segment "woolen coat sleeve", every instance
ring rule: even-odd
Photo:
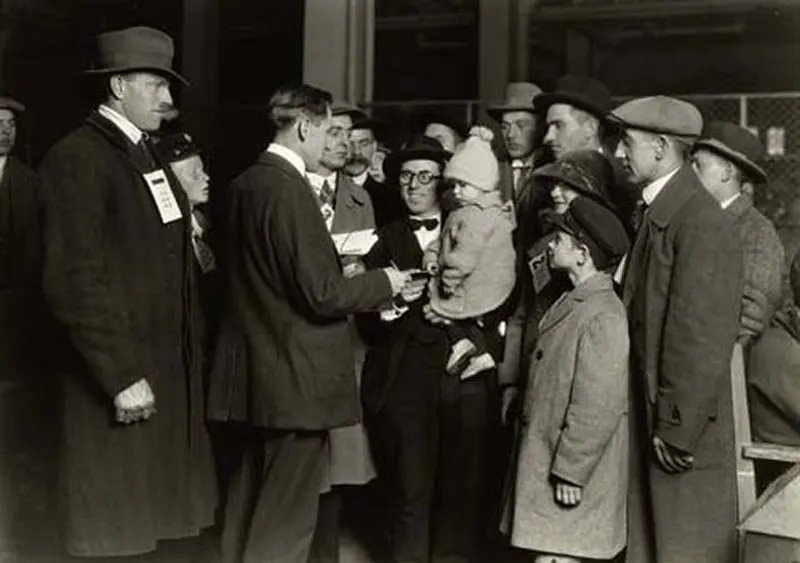
[[[44,197],[44,247],[43,286],[46,298],[54,315],[66,329],[73,344],[89,367],[89,371],[111,398],[136,381],[147,376],[155,367],[142,364],[149,355],[142,353],[132,326],[132,317],[122,291],[119,269],[115,267],[107,242],[113,217],[107,207],[107,173],[102,169],[94,145],[73,143],[68,149],[61,144],[43,163],[40,171]]]
[[[580,486],[586,486],[627,408],[628,370],[628,344],[627,325],[624,315],[603,313],[594,316],[582,330],[577,346],[577,354],[569,402],[562,431],[556,447],[551,473],[559,478]]]
[[[391,286],[387,274],[381,270],[373,270],[352,278],[345,278],[335,257],[335,250],[323,222],[318,218],[319,212],[311,198],[304,198],[294,190],[283,190],[277,197],[276,205],[271,208],[271,216],[263,223],[268,227],[264,236],[276,253],[283,275],[292,280],[300,306],[309,316],[323,319],[340,317],[347,314],[365,311],[377,310],[390,303],[392,296]],[[304,216],[314,220],[303,220]]]
[[[657,418],[655,433],[667,443],[692,454],[708,422],[716,414],[724,377],[728,377],[732,351],[738,328],[743,281],[741,245],[732,227],[727,221],[713,220],[683,224],[677,230],[674,242],[674,263],[666,301],[668,305],[664,324],[656,407]]]

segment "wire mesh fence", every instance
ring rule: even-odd
[[[781,93],[732,94],[714,95],[689,95],[680,97],[695,104],[701,111],[706,121],[730,121],[747,127],[757,135],[766,148],[766,157],[763,164],[769,176],[769,183],[755,188],[755,200],[756,206],[777,224],[784,220],[788,205],[800,197],[800,92]],[[418,116],[434,111],[442,112],[471,123],[481,102],[477,100],[422,100],[423,101],[376,102],[368,106],[372,114],[391,126],[390,143],[396,144],[418,130]]]

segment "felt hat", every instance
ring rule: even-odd
[[[195,144],[191,136],[186,133],[179,132],[167,135],[157,140],[154,147],[158,157],[162,161],[167,163],[178,162],[193,156],[201,156],[202,152],[199,147]]]
[[[545,113],[550,106],[557,103],[567,104],[585,111],[600,119],[605,119],[612,106],[611,96],[607,88],[599,81],[589,77],[570,75],[565,75],[558,80],[556,88],[553,92],[540,94],[535,100],[535,107],[538,112]]]
[[[24,113],[26,108],[23,104],[16,100],[10,97],[6,96],[0,96],[0,109],[7,109],[11,110],[16,113]]]
[[[473,186],[482,191],[487,192],[496,190],[499,178],[499,165],[491,146],[493,135],[492,131],[485,127],[475,126],[470,130],[468,138],[456,148],[455,152],[446,165],[444,173],[445,178],[449,180],[458,180]]]
[[[534,98],[542,94],[542,90],[537,85],[529,82],[512,82],[507,85],[504,99],[487,105],[487,110],[492,116],[509,111],[535,111],[534,102]]]
[[[701,133],[703,125],[703,119],[699,110],[692,104],[675,98],[663,96],[653,96],[633,99],[619,106],[609,114],[609,118],[624,128],[636,129],[648,132],[671,135],[691,139],[698,137]]]
[[[596,268],[603,270],[619,262],[629,248],[629,238],[622,222],[617,215],[606,207],[590,198],[584,197],[578,197],[572,201],[564,214],[554,216],[554,223],[556,228],[570,235],[588,247]]]
[[[767,175],[763,168],[757,163],[764,158],[764,148],[758,138],[748,130],[733,123],[716,121],[708,123],[704,129],[699,140],[694,145],[695,150],[702,148],[715,153],[730,161],[742,170],[743,174],[749,179],[761,184],[767,180]]]
[[[613,169],[607,158],[597,151],[591,150],[581,150],[569,152],[556,161],[533,170],[534,177],[542,178],[562,182],[581,194],[595,199],[607,206],[611,206],[609,192],[609,185],[613,179]]]
[[[410,160],[430,160],[438,163],[444,168],[445,165],[451,154],[442,147],[438,140],[425,136],[418,136],[405,146],[399,150],[388,155],[384,163],[384,168],[388,177],[396,177],[403,163]]]
[[[174,46],[172,38],[162,31],[148,27],[138,26],[119,30],[111,31],[99,34],[97,38],[98,60],[98,67],[83,72],[94,75],[142,71],[148,71],[174,78],[187,85],[189,84],[185,78],[172,69],[174,54]]]

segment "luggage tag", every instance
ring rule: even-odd
[[[532,277],[534,289],[537,294],[549,283],[552,277],[550,272],[548,255],[547,250],[536,255],[529,260],[528,264]]]
[[[169,184],[166,174],[161,168],[152,172],[142,174],[145,180],[157,207],[163,224],[169,223],[182,218],[182,212]]]

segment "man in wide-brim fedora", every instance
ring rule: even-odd
[[[782,274],[784,266],[784,249],[774,226],[762,213],[755,208],[751,199],[743,193],[746,181],[755,186],[767,182],[767,174],[760,164],[764,156],[764,147],[754,134],[737,124],[726,122],[712,122],[707,124],[700,139],[694,145],[692,159],[694,169],[703,184],[719,203],[733,221],[742,244],[744,273],[744,289],[741,314],[739,340],[745,342],[759,335],[768,324],[772,315],[782,304]]]
[[[63,467],[67,551],[74,556],[126,556],[154,551],[159,540],[192,537],[212,523],[216,500],[213,460],[204,422],[204,407],[199,358],[201,336],[191,321],[195,314],[189,203],[172,172],[154,157],[148,138],[174,110],[170,87],[173,81],[187,82],[172,69],[173,41],[167,34],[152,28],[136,27],[101,34],[98,38],[99,64],[87,73],[103,81],[104,97],[82,126],[57,143],[44,158],[40,171],[46,200],[44,207],[44,293],[61,329],[52,351],[63,391]]]

